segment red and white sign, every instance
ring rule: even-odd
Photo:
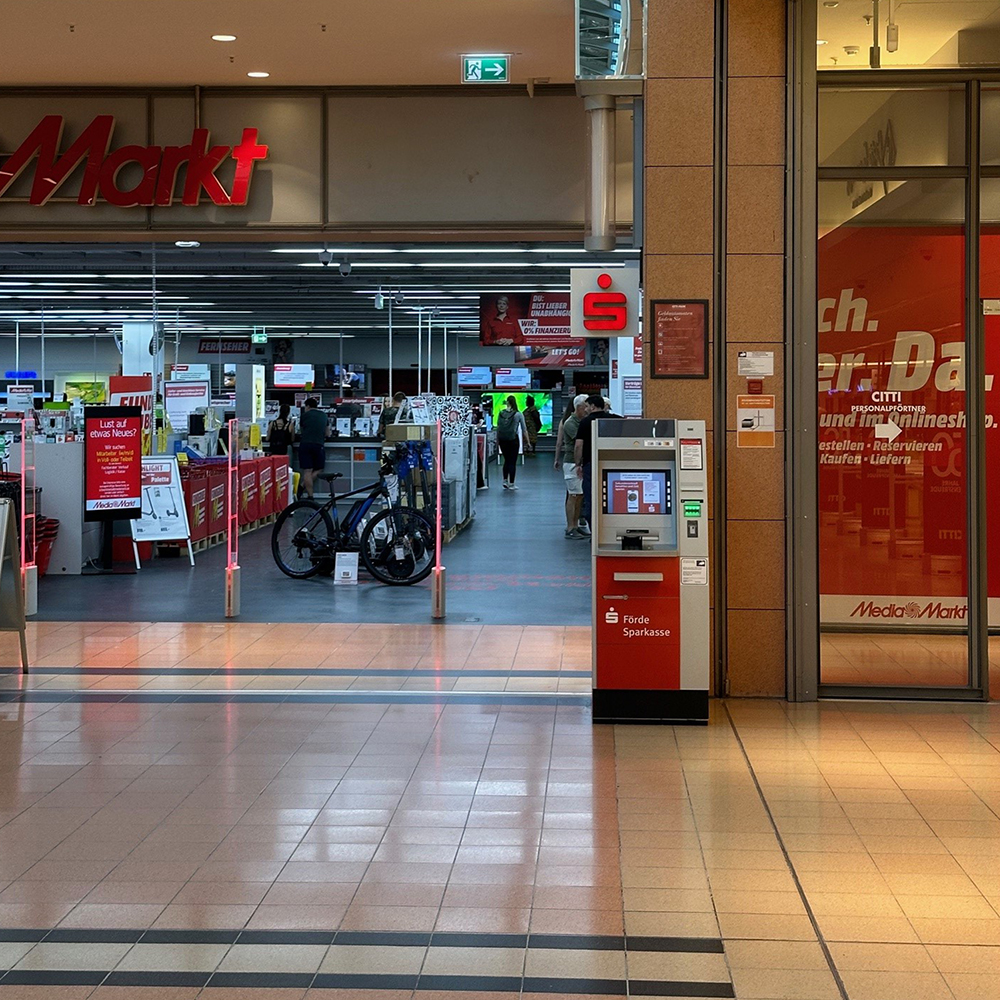
[[[529,388],[531,383],[531,375],[529,370],[525,368],[497,368],[494,374],[494,384],[497,389]]]
[[[141,508],[141,463],[142,411],[138,406],[86,407],[84,412],[85,434],[85,521],[140,517]]]
[[[169,206],[175,201],[179,174],[183,173],[180,203],[186,206],[197,206],[204,194],[217,206],[246,205],[255,162],[266,159],[269,147],[257,143],[258,129],[244,128],[239,145],[210,145],[209,129],[194,128],[190,144],[182,146],[124,145],[111,152],[115,120],[111,115],[98,115],[61,153],[64,119],[61,115],[46,115],[0,168],[0,199],[33,161],[37,159],[28,194],[28,204],[44,206],[84,163],[76,198],[78,205],[89,206],[96,203],[98,192],[103,200],[119,208]],[[216,172],[230,158],[236,163],[231,190],[227,192]],[[122,187],[122,178],[136,176],[128,167],[139,167],[138,178],[131,187]]]
[[[571,268],[571,307],[572,335],[579,337],[638,337],[639,331],[640,297],[638,267],[593,268]]]
[[[315,371],[313,365],[299,364],[274,364],[273,369],[273,384],[275,388],[303,388],[312,387],[315,382]]]
[[[587,364],[586,341],[572,333],[570,314],[570,297],[564,293],[539,293],[503,293],[480,296],[480,343],[485,346],[513,346],[515,364],[527,367],[565,368],[582,367]]]
[[[153,424],[153,395],[151,375],[110,376],[109,381],[109,403],[113,406],[138,406],[142,412],[142,455],[148,455],[152,452]]]
[[[143,502],[141,516],[131,524],[133,541],[147,541],[184,540],[190,538],[190,530],[178,463],[176,456],[146,456],[142,460],[141,482]]]

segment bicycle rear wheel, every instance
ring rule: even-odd
[[[389,585],[412,585],[426,578],[434,567],[435,553],[435,531],[433,523],[422,514],[412,509],[390,508],[379,513],[366,524],[361,539],[361,555],[368,572],[382,583]]]
[[[302,500],[293,503],[282,511],[275,523],[272,534],[272,555],[279,569],[288,576],[299,579],[311,577],[321,570],[324,562],[330,558],[335,548],[335,528],[327,511],[317,502],[310,500]]]

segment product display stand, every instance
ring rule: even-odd
[[[14,506],[10,500],[4,499],[0,501],[0,631],[19,633],[22,668],[24,674],[28,674],[28,662],[23,585],[21,576],[20,555],[15,527],[15,517]]]

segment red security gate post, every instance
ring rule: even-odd
[[[440,418],[436,424],[436,472],[435,539],[435,565],[432,581],[432,619],[442,619],[446,618],[446,583],[445,568],[442,564],[442,469],[443,462],[442,447],[442,429]]]
[[[226,504],[227,541],[226,596],[225,614],[227,618],[240,616],[240,587],[238,550],[239,544],[238,506],[239,490],[238,478],[239,472],[238,452],[239,448],[239,419],[230,419],[228,423],[228,450]]]

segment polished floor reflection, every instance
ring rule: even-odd
[[[37,672],[22,680],[5,645],[0,694],[0,1000],[43,997],[142,1000],[497,999],[501,997],[735,997],[750,1000],[993,1000],[1000,967],[1000,717],[990,705],[716,702],[708,728],[593,727],[588,719],[586,630],[458,628],[399,631],[389,628],[300,635],[298,653],[280,627],[190,626],[32,626]],[[361,662],[323,666],[352,640]]]

